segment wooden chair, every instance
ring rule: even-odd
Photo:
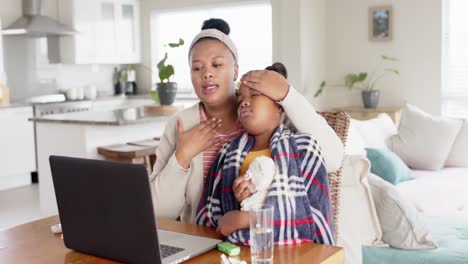
[[[152,170],[151,161],[150,156],[155,154],[156,147],[151,146],[147,146],[124,144],[116,144],[118,145],[113,145],[98,147],[98,153],[103,156],[107,159],[113,161],[119,162],[123,162],[137,164],[144,164],[150,174]]]
[[[151,172],[153,168],[156,160],[156,150],[159,145],[160,141],[160,138],[154,138],[150,139],[133,142],[129,142],[126,144],[138,146],[149,147],[153,149],[154,150],[152,154],[150,155],[149,156],[149,161],[151,170],[150,170]]]
[[[339,217],[340,201],[341,179],[342,167],[337,171],[328,173],[332,204],[334,221],[335,231],[335,241],[337,241],[339,232],[338,228],[339,224],[338,221]],[[344,146],[346,145],[348,133],[348,130],[350,119],[349,115],[345,112],[321,112],[320,114],[325,118],[327,122],[335,131],[338,136],[341,140]]]

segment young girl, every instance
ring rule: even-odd
[[[269,98],[248,87],[241,85],[238,98],[239,105],[238,110],[240,121],[247,132],[223,146],[210,169],[203,194],[197,211],[196,224],[215,227],[232,242],[247,245],[249,240],[249,212],[239,211],[240,205],[235,196],[232,188],[235,179],[241,177],[253,159],[260,156],[269,156],[274,160],[277,169],[265,200],[265,205],[274,205],[274,241],[278,244],[295,244],[308,241],[332,245],[334,233],[332,217],[332,209],[330,200],[328,178],[321,154],[319,144],[308,134],[300,133],[294,134],[282,124],[283,110],[281,106]],[[286,76],[286,68],[280,63],[274,63],[269,69],[282,73]]]
[[[183,221],[194,222],[197,208],[202,193],[204,180],[215,157],[222,145],[244,133],[243,125],[238,121],[237,108],[238,104],[235,92],[234,82],[238,77],[238,66],[239,58],[236,47],[228,35],[229,27],[226,22],[220,19],[210,19],[205,22],[200,33],[193,40],[189,50],[189,62],[191,69],[192,84],[200,102],[192,107],[184,110],[168,122],[156,154],[157,158],[153,172],[150,178],[157,216],[174,219],[179,218]],[[243,84],[252,88],[259,93],[281,104],[288,116],[299,131],[310,133],[321,143],[323,156],[330,171],[338,169],[341,163],[343,152],[343,145],[333,130],[300,93],[290,86],[283,76],[273,71],[252,71],[242,77]],[[244,196],[249,194],[245,189],[245,185],[239,185],[239,191]]]

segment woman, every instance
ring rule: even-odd
[[[211,19],[205,21],[201,31],[193,40],[189,50],[189,60],[192,83],[200,103],[184,110],[168,122],[156,154],[157,158],[153,173],[150,178],[157,215],[174,219],[179,217],[182,221],[195,222],[195,215],[202,192],[204,179],[217,153],[223,144],[244,133],[244,129],[238,120],[237,111],[237,102],[234,84],[238,77],[238,56],[236,46],[229,37],[229,25],[222,19]],[[250,71],[241,78],[242,83],[277,102],[283,107],[288,117],[299,131],[311,134],[320,143],[327,170],[333,171],[339,168],[343,154],[343,146],[337,135],[327,123],[315,110],[300,93],[288,85],[287,80],[280,74],[273,71]],[[237,187],[236,197],[246,197],[250,195],[245,184]]]

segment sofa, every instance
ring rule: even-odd
[[[345,263],[468,263],[468,193],[465,189],[468,184],[468,125],[466,121],[432,116],[414,106],[406,105],[402,111],[400,124],[395,124],[385,113],[369,120],[350,120],[345,156],[343,162],[340,204],[338,245],[345,247]],[[373,151],[380,153],[378,157],[372,156]]]

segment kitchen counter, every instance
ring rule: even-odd
[[[163,134],[165,126],[171,115],[152,115],[146,114],[142,107],[133,107],[117,110],[112,110],[88,111],[73,113],[48,115],[32,119],[36,124],[36,135],[38,167],[40,208],[41,212],[44,216],[48,215],[57,214],[57,208],[53,184],[50,170],[49,159],[50,155],[58,155],[94,159],[105,159],[97,151],[98,147],[117,144],[122,144],[159,137]]]
[[[133,107],[121,109],[98,111],[93,111],[95,110],[73,113],[59,114],[47,115],[40,117],[31,118],[29,120],[37,122],[46,122],[52,123],[73,124],[99,125],[112,126],[119,126],[139,124],[143,123],[167,121],[173,115],[155,114],[145,110],[145,107],[141,106],[139,107]],[[184,108],[178,107],[178,112]]]

